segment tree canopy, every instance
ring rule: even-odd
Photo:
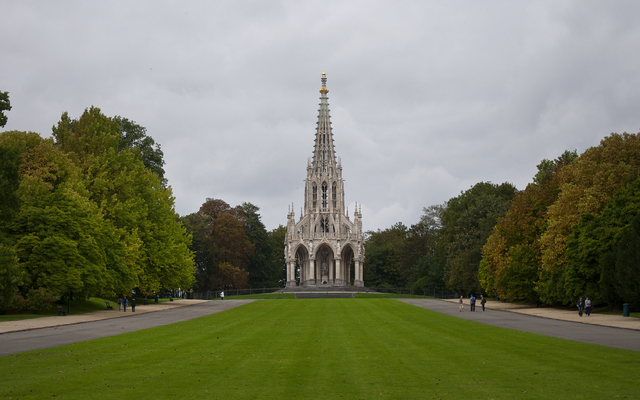
[[[244,203],[240,206],[232,207],[223,200],[208,198],[198,212],[182,217],[182,221],[193,236],[193,240],[191,248],[195,255],[196,273],[196,290],[202,291],[237,288],[245,288],[280,287],[284,278],[283,265],[279,262],[284,256],[284,236],[281,228],[268,233],[261,221],[258,207],[250,203]],[[275,242],[274,237],[281,239],[281,243]]]
[[[60,295],[70,291],[81,295],[126,293],[136,288],[143,293],[157,292],[164,288],[190,288],[193,281],[193,257],[189,249],[191,238],[178,220],[171,191],[163,182],[163,171],[156,168],[163,163],[159,147],[153,147],[153,140],[145,135],[144,129],[121,117],[110,118],[102,114],[98,108],[90,107],[77,119],[71,119],[65,112],[53,130],[53,139],[45,139],[36,133],[11,131],[0,134],[0,197],[3,201],[0,217],[4,221],[0,243],[0,257],[12,272],[0,271],[3,295],[19,289],[25,293],[30,289],[44,288]],[[145,154],[152,154],[153,163],[145,163]]]
[[[7,121],[8,120],[6,114],[5,116],[5,111],[10,111],[12,107],[11,108],[8,92],[4,92],[0,91],[0,127],[4,127],[6,125]]]

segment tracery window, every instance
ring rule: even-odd
[[[328,233],[329,231],[329,222],[327,217],[322,217],[320,221],[320,231],[324,233]]]
[[[328,187],[326,182],[323,182],[322,185],[322,201],[321,205],[323,209],[326,209],[328,206],[328,195],[327,190],[328,192]]]
[[[313,185],[312,192],[313,208],[315,209],[317,205],[317,187],[315,183]]]
[[[326,151],[323,151],[322,154],[322,172],[326,173],[327,171],[327,156]]]
[[[333,182],[332,187],[332,196],[333,208],[336,209],[337,207],[337,197],[336,188],[337,190],[336,182]]]

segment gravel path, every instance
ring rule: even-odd
[[[519,307],[499,306],[500,302],[487,302],[487,311],[483,312],[479,304],[474,312],[470,312],[467,299],[463,313],[459,311],[457,301],[447,301],[427,299],[414,299],[409,298],[397,300],[451,316],[490,325],[506,328],[542,334],[554,337],[632,350],[640,351],[640,322],[636,318],[600,315],[599,317],[608,317],[600,320],[594,315],[580,318],[576,312],[574,318],[570,312],[566,313],[554,308],[538,308],[535,312],[529,307]],[[605,325],[605,320],[610,325]],[[574,320],[576,316],[579,320]]]

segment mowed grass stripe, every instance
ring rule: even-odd
[[[199,319],[122,335],[39,351],[3,357],[0,361],[1,394],[5,398],[120,398],[303,399],[458,398],[497,399],[530,398],[597,399],[623,397],[638,398],[637,374],[640,369],[640,353],[489,326],[447,316],[389,299],[303,299],[297,300],[264,300]]]

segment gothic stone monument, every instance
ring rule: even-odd
[[[341,160],[336,159],[330,118],[325,73],[323,73],[319,112],[314,145],[313,158],[307,161],[307,176],[305,180],[304,206],[299,219],[296,223],[293,206],[289,207],[285,245],[285,257],[287,268],[287,287],[296,287],[296,271],[299,270],[300,285],[317,287],[334,286],[364,286],[362,269],[364,260],[364,254],[361,213],[357,203],[352,222],[345,207]]]

